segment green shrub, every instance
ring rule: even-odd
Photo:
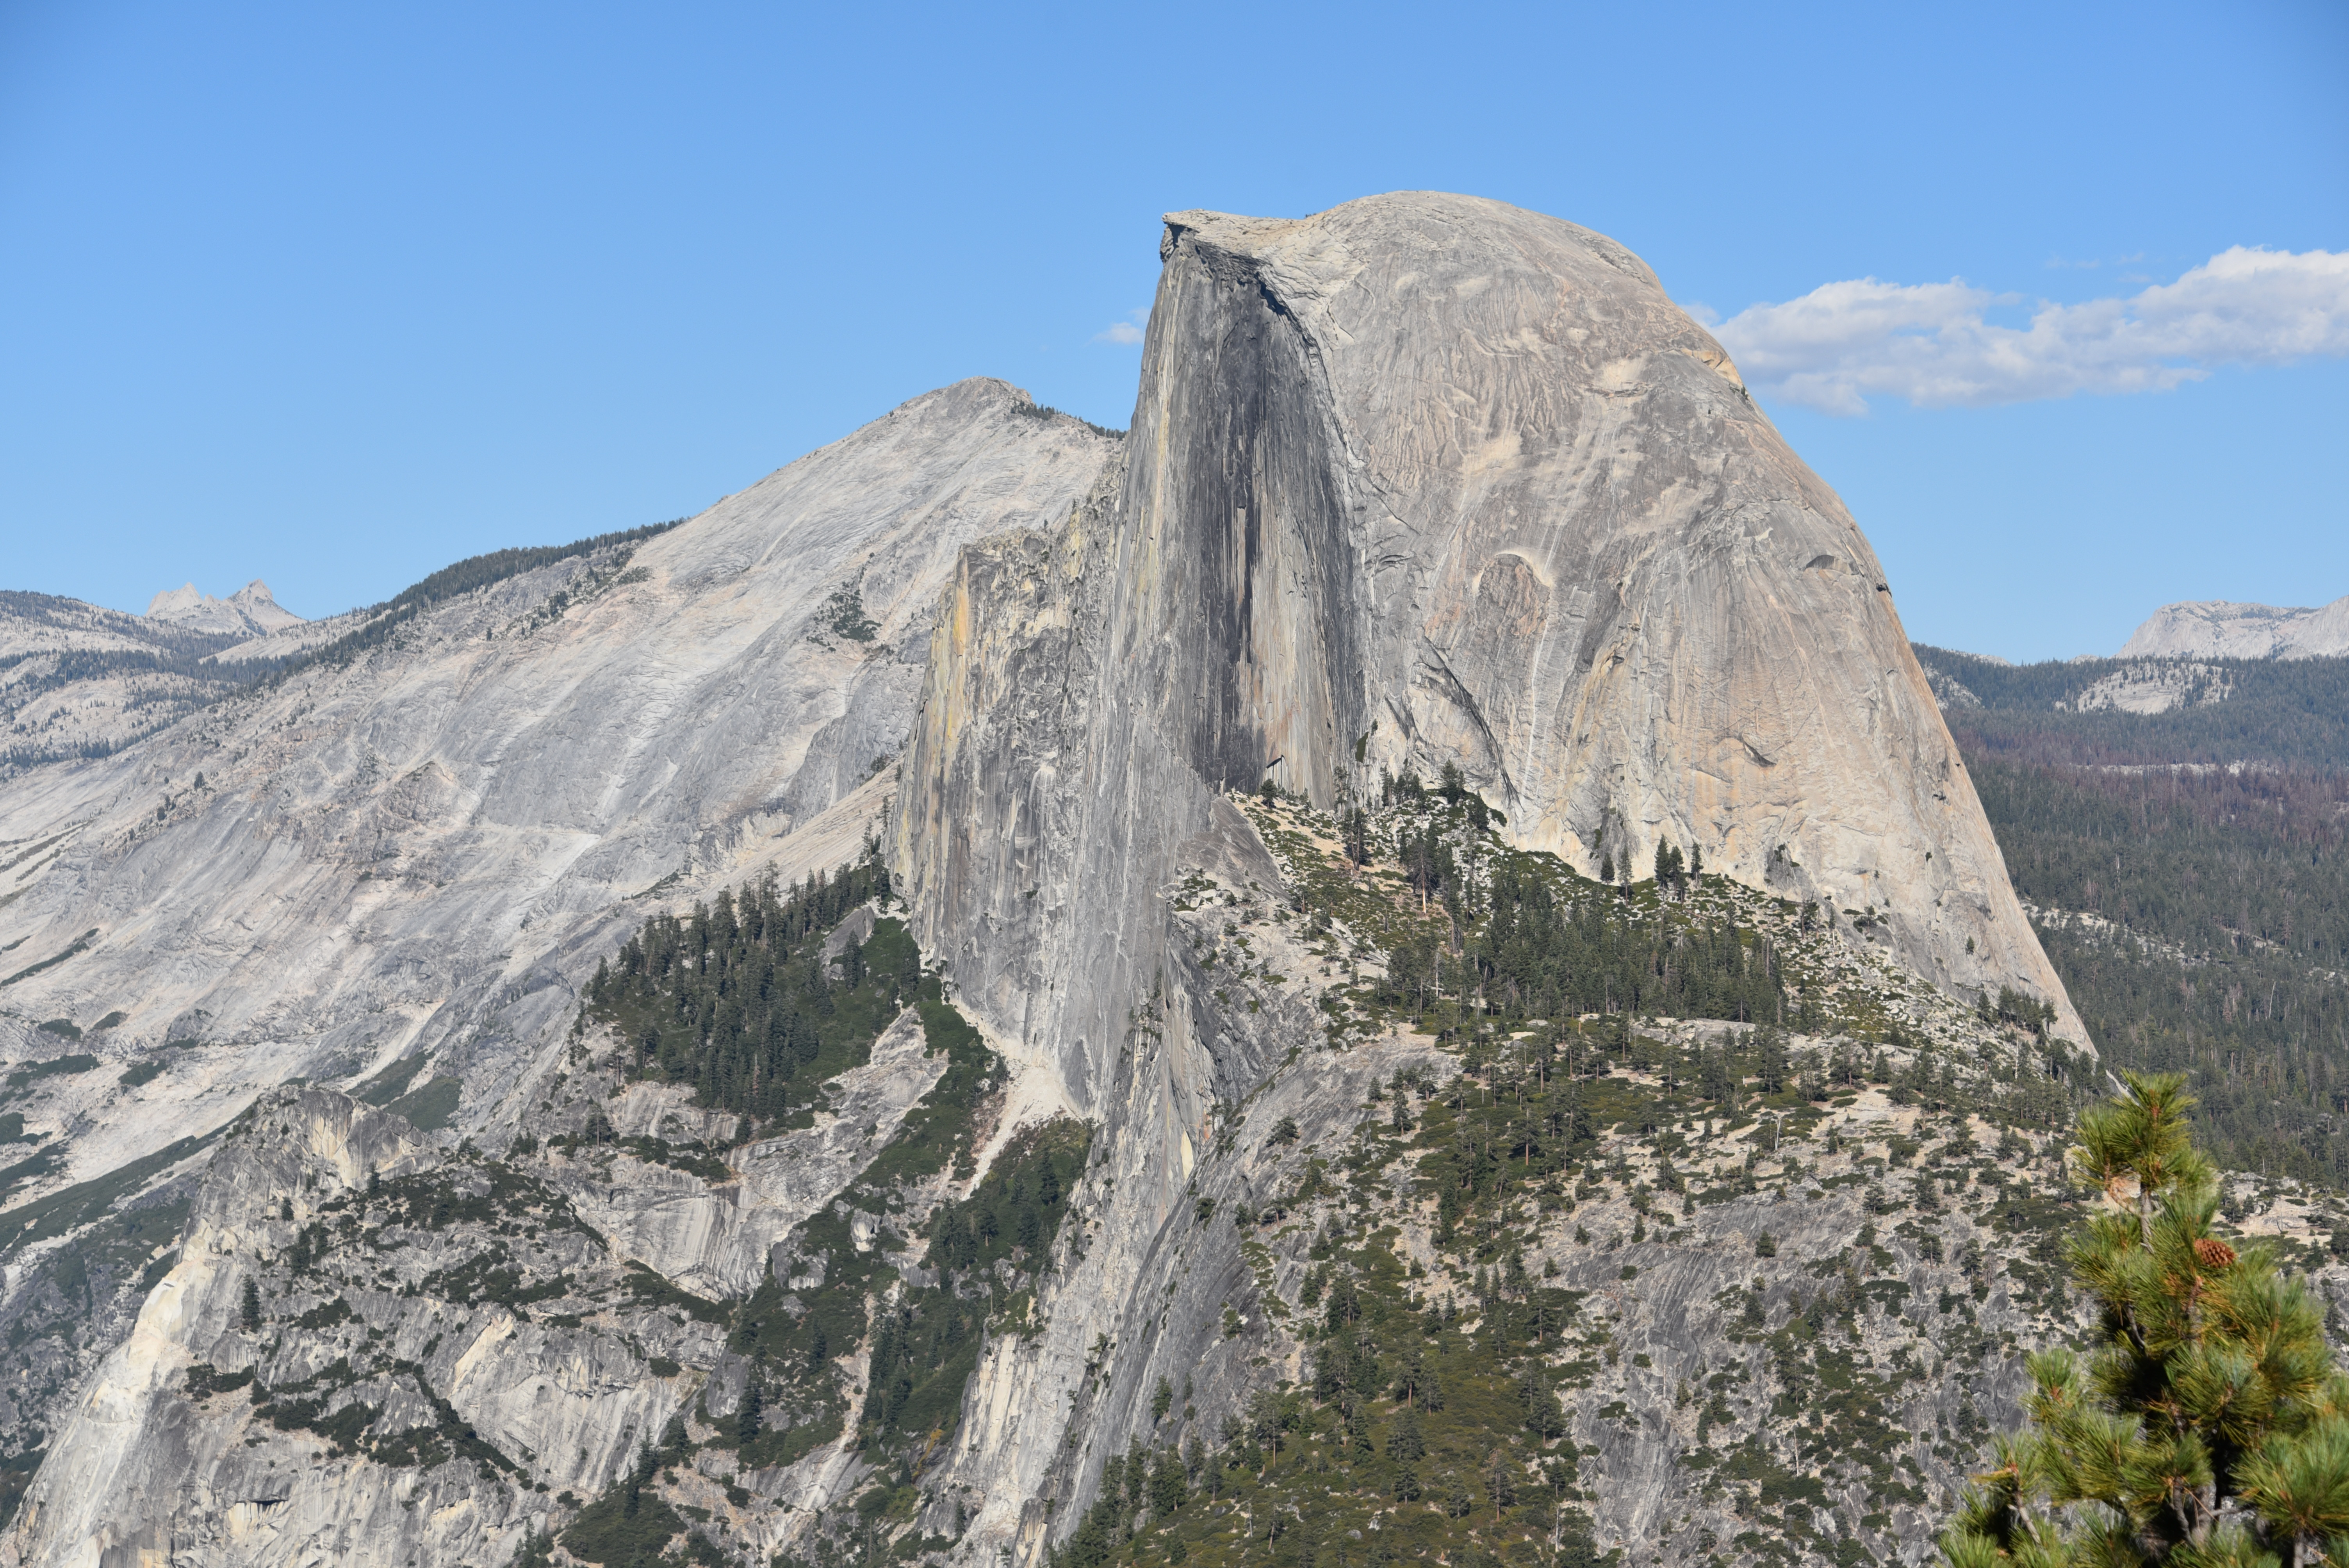
[[[686,1521],[647,1487],[652,1476],[648,1466],[639,1465],[584,1510],[560,1538],[562,1547],[584,1562],[616,1568],[652,1567],[675,1536],[686,1530]]]
[[[76,1054],[26,1065],[8,1074],[5,1081],[10,1089],[20,1089],[33,1082],[51,1077],[78,1075],[94,1070],[100,1066],[99,1059],[94,1056]]]

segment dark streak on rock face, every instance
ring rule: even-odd
[[[1121,531],[1135,552],[1161,552],[1164,573],[1140,577],[1124,636],[1132,647],[1151,650],[1144,684],[1171,710],[1164,728],[1185,738],[1188,765],[1213,789],[1252,789],[1277,761],[1276,780],[1326,804],[1334,794],[1340,741],[1362,728],[1361,556],[1350,527],[1344,482],[1330,463],[1339,449],[1312,344],[1251,262],[1178,229],[1155,306],[1143,385],[1166,387],[1164,400],[1143,398],[1130,447]]]

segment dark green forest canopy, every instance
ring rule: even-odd
[[[936,978],[924,980],[917,948],[899,921],[883,917],[862,942],[846,942],[828,959],[824,943],[844,916],[888,892],[888,877],[871,845],[864,861],[787,887],[767,879],[679,914],[653,915],[591,981],[580,1022],[607,1025],[620,1039],[624,1070],[631,1077],[689,1084],[704,1106],[738,1111],[755,1127],[811,1109],[823,1081],[867,1059],[872,1042],[908,1002],[939,1000]]]
[[[2336,770],[2349,766],[2349,658],[2183,661],[2212,675],[2196,677],[2196,697],[2215,685],[2229,688],[2222,701],[2192,700],[2164,715],[2137,715],[2110,709],[2086,713],[2075,711],[2079,696],[2096,682],[2150,662],[2095,659],[2016,665],[1919,644],[1915,650],[1925,665],[1961,683],[1983,706],[1950,707],[1944,714],[1970,758],[1993,755],[2042,763],[2108,764],[2229,763],[2253,758],[2278,765]]]
[[[2349,773],[2255,769],[2229,771],[2118,770],[2028,765],[1984,757],[1973,764],[1976,788],[1995,827],[2018,894],[2029,902],[2100,915],[2147,938],[2200,953],[2281,952],[2321,967],[2349,968],[2349,864],[2341,853],[2349,832]]]
[[[2349,660],[2206,661],[2232,688],[2223,700],[2155,716],[2057,709],[2120,665],[2116,660],[2012,666],[1920,646],[1920,657],[1965,685],[1984,705],[1945,711],[2020,896],[2041,910],[2040,935],[2102,1054],[2116,1066],[2188,1072],[2202,1102],[2196,1114],[2200,1134],[2225,1166],[2349,1186]]]
[[[1498,815],[1451,770],[1433,789],[1410,775],[1386,780],[1373,807],[1346,809],[1337,824],[1347,870],[1292,830],[1290,817],[1260,820],[1259,827],[1285,843],[1304,878],[1295,895],[1317,930],[1340,918],[1382,949],[1384,971],[1365,995],[1374,1010],[1447,1038],[1470,1019],[1520,1021],[1619,1012],[1818,1027],[1818,1001],[1792,983],[1768,934],[1742,921],[1735,902],[1705,897],[1702,874],[1678,849],[1660,846],[1657,877],[1611,887],[1581,876],[1554,855],[1514,851],[1494,827]],[[1789,922],[1807,918],[1794,905],[1772,900],[1767,906]]]
[[[1684,1016],[1800,1024],[1807,1017],[1801,999],[1789,1010],[1785,987],[1769,944],[1728,918],[1669,920],[1593,887],[1578,897],[1561,896],[1551,881],[1528,866],[1505,863],[1493,879],[1488,916],[1471,948],[1481,977],[1518,1017],[1556,1016],[1621,1010]],[[1396,970],[1408,976],[1420,968],[1406,958]]]

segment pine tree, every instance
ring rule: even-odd
[[[1516,1460],[1506,1448],[1495,1446],[1486,1457],[1481,1478],[1485,1485],[1487,1498],[1497,1523],[1503,1511],[1516,1503]]]
[[[737,1439],[746,1444],[755,1440],[762,1429],[763,1393],[758,1378],[754,1373],[747,1382],[745,1391],[737,1412]]]
[[[2124,1073],[2125,1093],[2082,1114],[2072,1169],[2108,1202],[2073,1243],[2074,1279],[2101,1306],[2100,1349],[2085,1364],[2063,1349],[2031,1356],[2027,1429],[1998,1442],[1998,1468],[1980,1478],[1940,1544],[1950,1568],[2279,1567],[2283,1551],[2296,1568],[2349,1549],[2349,1377],[2333,1370],[2318,1309],[2302,1282],[2283,1279],[2265,1243],[2237,1249],[2213,1233],[2220,1193],[2214,1167],[2190,1142],[2183,1076]]]
[[[1411,1464],[1424,1457],[1426,1449],[1423,1430],[1415,1410],[1407,1404],[1392,1423],[1388,1441],[1388,1455],[1398,1463]]]
[[[1184,1468],[1179,1459],[1170,1451],[1158,1453],[1151,1469],[1149,1483],[1149,1501],[1152,1512],[1163,1521],[1180,1510],[1187,1500],[1187,1486]]]
[[[551,1533],[543,1532],[526,1524],[524,1541],[521,1552],[512,1561],[512,1568],[552,1568],[554,1541]]]
[[[252,1278],[243,1281],[242,1295],[241,1319],[243,1330],[248,1333],[257,1333],[262,1326],[263,1321],[257,1284]]]

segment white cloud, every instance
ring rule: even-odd
[[[1750,387],[1790,401],[1837,414],[1862,414],[1868,396],[1896,397],[1922,407],[1982,406],[2069,396],[2077,392],[2119,393],[2165,389],[2205,377],[2214,364],[2279,364],[2310,356],[2349,355],[2349,253],[2290,253],[2237,246],[2189,271],[2174,284],[2153,285],[2127,297],[2039,306],[2024,328],[1991,324],[1984,314],[1993,305],[2017,302],[1961,283],[1904,285],[1867,279],[1828,284],[1796,300],[1751,307],[1713,328]]]
[[[1147,307],[1129,312],[1127,319],[1113,324],[1094,336],[1093,341],[1129,346],[1141,344],[1144,339],[1144,329],[1149,313]]]

